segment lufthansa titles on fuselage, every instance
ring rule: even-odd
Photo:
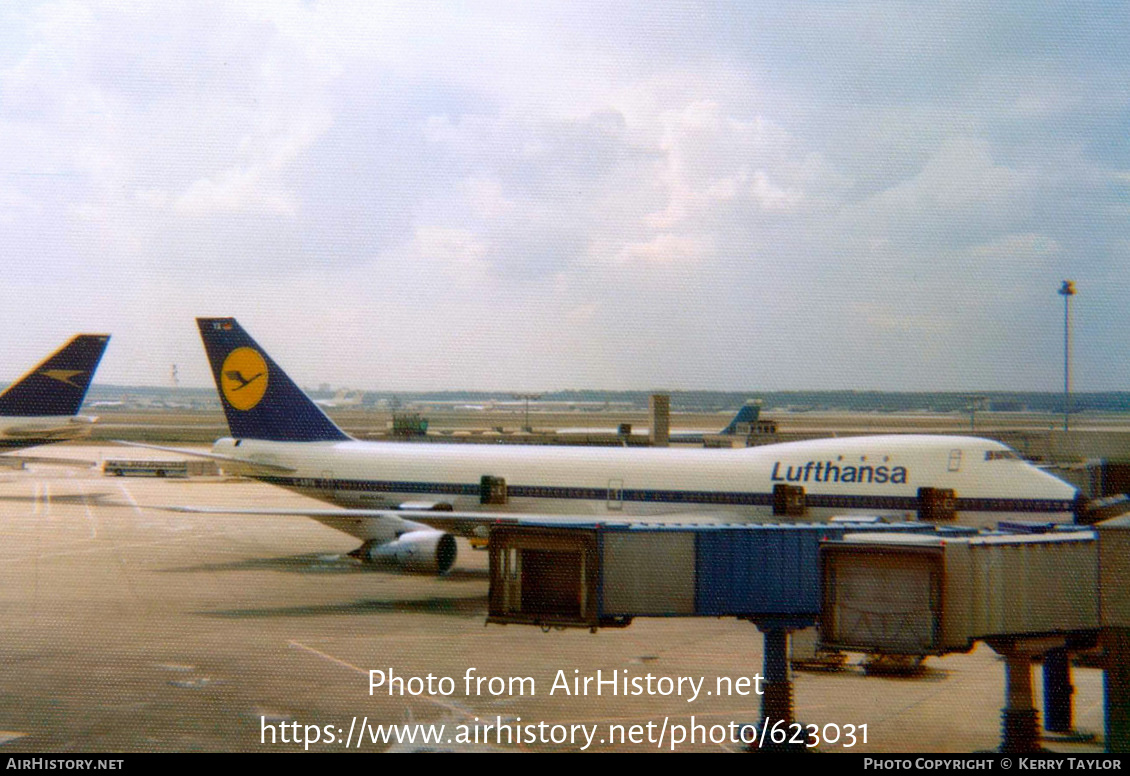
[[[881,465],[875,466],[864,463],[857,465],[828,461],[810,461],[800,464],[784,464],[780,461],[774,461],[771,477],[771,482],[792,482],[906,484],[908,475],[906,467]]]

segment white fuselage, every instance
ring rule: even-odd
[[[40,444],[81,438],[89,435],[96,418],[81,416],[32,416],[26,417],[0,416],[0,449],[12,449],[28,447]]]
[[[456,511],[476,511],[587,515],[611,518],[643,518],[673,515],[742,521],[772,519],[774,485],[803,486],[808,507],[803,519],[822,520],[835,514],[915,514],[920,487],[953,489],[960,523],[986,526],[1002,519],[1069,520],[1077,489],[1019,459],[1012,449],[987,439],[955,436],[893,435],[812,440],[741,449],[615,448],[367,442],[281,442],[223,439],[216,442],[213,453],[294,470],[255,477],[341,506],[372,509],[397,508],[410,501],[449,505]],[[483,503],[482,484],[484,476],[506,481],[506,502]],[[349,533],[373,539],[360,524]]]

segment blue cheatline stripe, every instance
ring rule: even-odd
[[[362,480],[260,476],[259,481],[290,488],[359,492],[423,494],[479,497],[481,490],[480,483],[462,483]],[[773,506],[773,493],[624,489],[619,492],[624,502],[745,506]],[[806,505],[815,508],[876,509],[915,511],[919,506],[917,498],[907,496],[806,494]],[[1030,499],[956,498],[955,506],[956,511],[975,512],[1070,512],[1074,505],[1072,501],[1051,499]],[[609,501],[608,488],[564,486],[534,486],[507,484],[507,492],[511,498],[534,498]]]
[[[7,450],[13,450],[65,441],[70,441],[65,438],[24,438],[17,440],[4,440],[0,441],[0,451]]]
[[[1017,512],[1065,512],[1072,511],[1075,505],[1073,501],[1069,501],[1049,499],[1029,499],[957,498],[956,507],[958,511]]]

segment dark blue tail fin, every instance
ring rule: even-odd
[[[737,428],[739,424],[753,424],[758,420],[760,411],[760,405],[751,401],[743,405],[727,427],[718,433],[725,435],[732,435],[737,433]]]
[[[78,412],[110,337],[103,334],[82,334],[77,335],[0,395],[0,416],[26,417],[41,416],[71,416]]]
[[[279,441],[342,441],[350,438],[327,417],[240,326],[233,318],[198,318],[197,322],[232,436],[237,438]]]

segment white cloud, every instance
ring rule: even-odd
[[[963,136],[946,138],[913,176],[845,209],[845,226],[866,230],[872,237],[894,240],[906,251],[907,260],[914,261],[913,252],[928,246],[948,248],[984,241],[1003,231],[1011,231],[1031,216],[1034,178],[1030,173],[994,161],[988,141]]]
[[[1101,26],[1005,3],[912,10],[887,4],[694,5],[322,3],[275,0],[242,4],[60,2],[0,12],[0,237],[13,266],[0,293],[0,326],[42,331],[26,361],[67,334],[60,326],[111,328],[128,359],[108,358],[104,379],[162,382],[172,359],[190,381],[198,354],[188,318],[195,313],[240,314],[279,334],[332,381],[364,386],[364,363],[407,363],[398,379],[421,386],[720,385],[929,387],[922,375],[944,375],[952,386],[1039,388],[1053,364],[1038,341],[1056,336],[1048,279],[1078,278],[1081,310],[1116,310],[1130,281],[1126,252],[1127,177],[1125,19],[1104,17]],[[1130,365],[1103,372],[1105,385],[1130,384]],[[1081,341],[1080,362],[1110,360]],[[348,354],[375,331],[381,344]]]
[[[1046,263],[1050,259],[1058,258],[1061,254],[1062,248],[1057,241],[1039,233],[1023,233],[1019,234],[1006,234],[985,244],[975,246],[969,252],[978,259],[983,259],[1011,265],[1030,265],[1035,262]]]
[[[662,178],[670,195],[665,209],[650,216],[649,222],[659,229],[694,221],[721,202],[735,202],[766,211],[788,211],[800,206],[805,197],[799,185],[802,178],[811,176],[813,164],[795,140],[782,128],[760,117],[744,122],[726,115],[719,104],[709,101],[693,103],[664,116],[665,133],[659,145],[666,157]]]
[[[617,255],[617,261],[626,262],[695,264],[700,262],[713,251],[710,245],[694,238],[664,233],[645,243],[633,243],[624,246]]]
[[[440,227],[418,227],[411,248],[412,258],[421,261],[434,261],[449,265],[482,266],[482,261],[488,250],[488,244],[466,230],[451,229]]]

